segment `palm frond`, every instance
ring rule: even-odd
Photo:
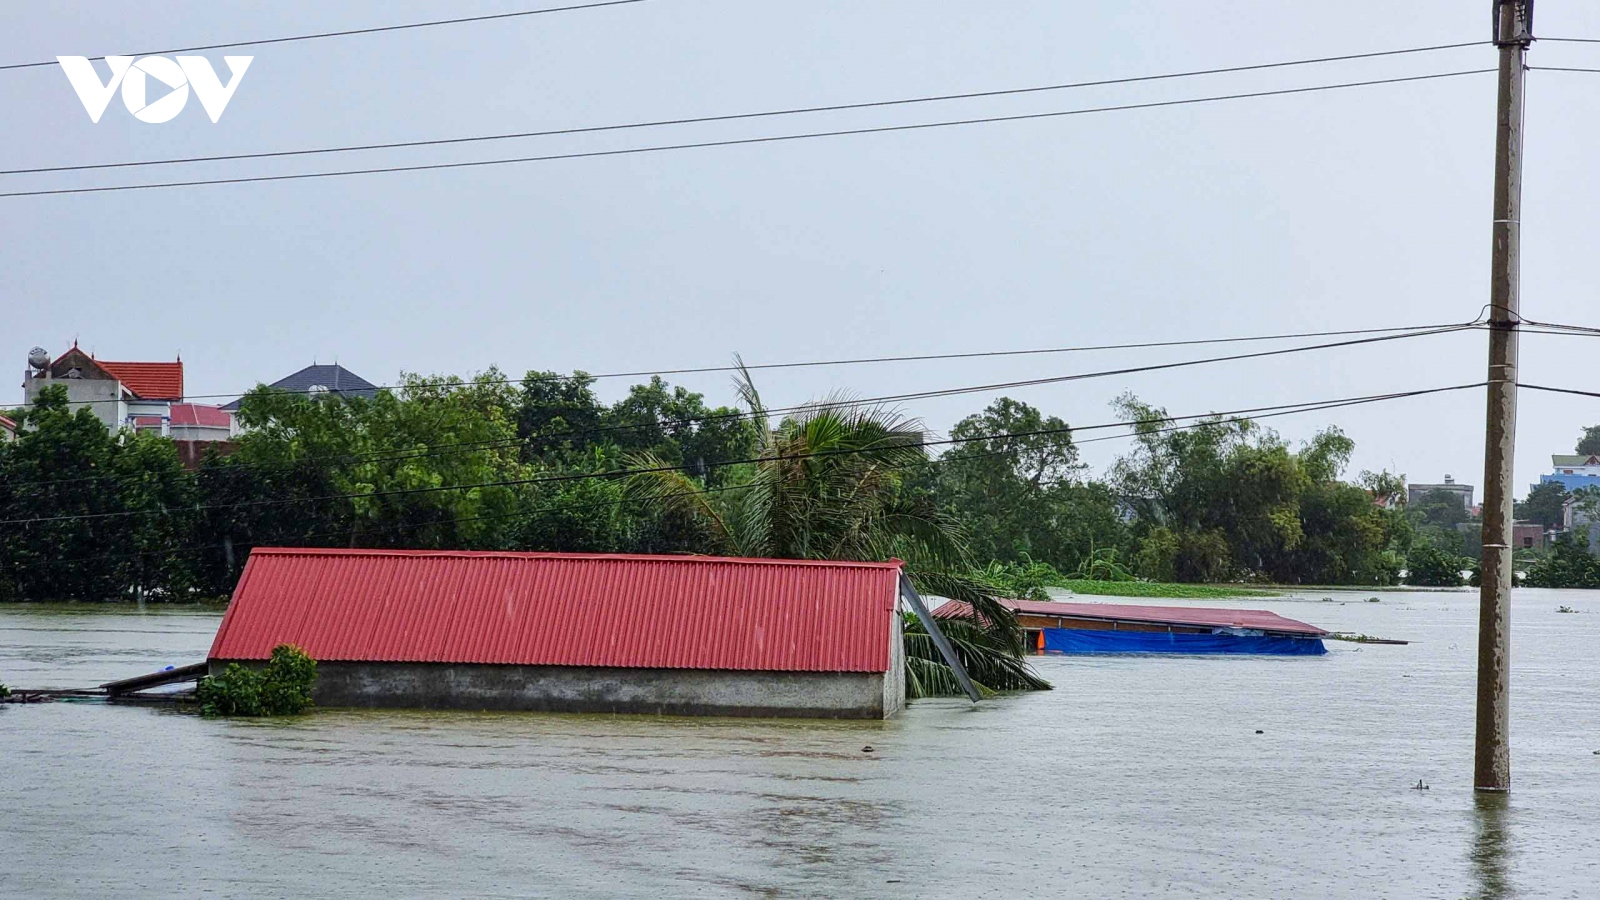
[[[1052,685],[1035,674],[1025,659],[997,640],[994,632],[987,626],[968,619],[940,619],[940,628],[973,681],[982,691],[990,693],[1015,690],[1050,690]],[[910,659],[917,659],[915,675],[923,689],[940,691],[926,696],[958,695],[960,689],[929,634],[916,617],[907,615],[903,622],[905,652],[907,660],[908,693],[912,676]],[[933,676],[935,666],[943,667],[948,679]],[[954,683],[955,690],[944,690]]]

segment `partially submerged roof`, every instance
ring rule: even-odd
[[[1055,616],[1106,621],[1151,623],[1220,628],[1240,628],[1319,637],[1328,633],[1323,629],[1264,610],[1045,601],[1007,600],[1000,601],[1020,614],[1040,616]],[[933,611],[936,617],[949,618],[970,615],[970,606],[958,601],[950,601]]]
[[[318,393],[324,388],[329,394],[369,398],[374,397],[378,390],[376,386],[337,363],[308,366],[267,386],[282,391],[307,395]],[[239,408],[240,400],[236,400],[224,406],[224,410],[235,411]]]
[[[257,548],[252,552],[209,653],[209,659],[266,659],[275,645],[291,642],[320,661],[427,662],[730,670],[881,672],[888,670],[892,616],[897,603],[900,563],[829,562],[678,556]]]

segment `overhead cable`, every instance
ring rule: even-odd
[[[90,164],[38,167],[0,170],[0,175],[29,174],[292,157],[353,152],[452,145],[695,124],[700,124],[975,99],[982,99],[1234,73],[1393,56],[1477,46],[1490,42],[1470,42],[1430,46],[1137,76],[894,99],[797,107],[763,111],[650,120],[626,123],[445,138],[387,142],[303,149]]]
[[[943,353],[692,367],[571,375],[545,373],[490,379],[406,382],[372,386],[372,390],[416,389],[437,387],[460,388],[498,384],[519,385],[529,382],[562,382],[675,375],[805,368],[874,364],[1030,356],[1116,350],[1161,348],[1374,334],[1431,333],[1438,329],[1479,327],[1482,319],[1469,322],[1300,332],[1286,332],[1260,335],[1067,346],[1063,347]],[[201,399],[240,398],[250,390],[223,393],[189,394],[182,399],[186,402]],[[274,392],[288,394],[322,394],[319,389],[287,390],[274,388]],[[103,400],[72,401],[77,405],[119,401],[115,397]]]
[[[0,520],[0,525],[26,525],[183,512],[200,512],[394,496],[405,496],[498,487],[513,487],[603,479],[614,480],[631,476],[793,460],[879,453],[912,447],[953,446],[987,440],[1014,440],[1019,438],[1107,428],[1134,427],[1142,423],[1117,422],[1098,425],[1035,430],[1026,432],[1000,432],[967,437],[868,447],[763,456],[709,462],[693,465],[658,466],[602,472],[571,473],[455,485],[443,485],[309,497],[251,501],[227,504],[202,505],[181,509],[149,509]],[[1318,402],[1289,404],[1261,409],[1278,410],[1271,415],[1284,415],[1351,406],[1482,387],[1484,383],[1475,383]],[[1219,413],[1214,416],[1226,416],[1232,413]]]
[[[296,540],[318,537],[358,538],[366,535],[483,521],[522,517],[610,506],[614,503],[651,502],[678,497],[711,495],[756,487],[756,482],[718,486],[645,497],[619,497],[573,504],[558,504],[513,512],[467,516],[450,516],[422,522],[410,522],[306,532],[295,536]],[[1252,414],[1252,419],[1266,418],[1483,386],[1478,383],[1435,389],[1330,401],[1257,408],[1183,416],[1166,416],[1156,421],[1173,423],[1188,419],[1204,420],[1184,425],[1175,424],[1123,434],[1074,441],[1079,444],[1140,437],[1242,422],[1241,415]],[[192,553],[209,550],[248,549],[256,545],[250,542],[236,542],[232,544],[217,543],[171,548],[155,548],[127,553],[102,554],[60,560],[63,564],[105,559],[133,558],[156,554]],[[992,435],[973,440],[1012,440],[1024,437],[1115,427],[1138,427],[1141,422],[1121,423]],[[1009,447],[996,450],[942,457],[927,461],[931,464],[1005,455],[1015,451]],[[888,464],[885,469],[898,470],[908,468],[906,464]],[[1056,479],[1041,484],[1053,486],[1064,481]]]
[[[272,38],[215,43],[129,54],[135,56],[167,55],[242,46],[258,46],[409,30],[422,28],[518,18],[548,14],[636,4],[647,0],[600,0],[602,1],[493,14],[489,14],[384,26],[377,26]],[[56,59],[0,65],[0,71],[53,66],[57,64]]]
[[[1483,68],[1439,73],[1177,99],[1020,114],[977,117],[932,122],[831,130],[719,140],[675,143],[602,150],[572,152],[480,160],[447,162],[274,175],[265,175],[86,187],[0,192],[0,198],[84,194],[254,183],[270,183],[360,175],[404,173],[623,156],[684,150],[753,145],[846,136],[912,132],[960,126],[1041,120],[1100,113],[1162,108],[1245,99],[1293,95],[1333,90],[1428,81],[1496,72],[1496,69]]]
[[[866,398],[846,398],[823,404],[812,402],[784,408],[710,415],[663,422],[657,421],[608,426],[571,432],[537,435],[540,440],[585,436],[614,431],[714,421],[734,421],[768,416],[774,413],[800,412],[828,405],[839,407],[861,407],[1058,383],[1273,356],[1312,350],[1335,348],[1461,331],[1478,326],[1468,323],[1441,327],[1411,333],[1362,338],[1346,341],[1164,363],[1018,381],[967,386]],[[498,439],[437,445],[414,451],[392,450],[396,455],[368,460],[374,462],[414,459],[458,452],[482,452],[513,447],[531,442],[532,437]],[[0,486],[17,487],[115,478],[120,476],[106,475],[68,479],[15,483]],[[550,411],[570,410],[564,406],[551,406]]]

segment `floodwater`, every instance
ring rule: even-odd
[[[324,711],[287,721],[210,721],[164,709],[79,702],[0,707],[0,898],[862,897],[1596,898],[1600,886],[1600,592],[1518,591],[1514,598],[1513,793],[1476,797],[1470,787],[1476,596],[1470,592],[1335,594],[1243,602],[1338,630],[1413,640],[1409,647],[1334,643],[1325,658],[1046,658],[1038,664],[1059,690],[986,701],[921,701],[889,723]],[[0,606],[0,680],[20,687],[83,686],[202,658],[218,619],[215,611]]]

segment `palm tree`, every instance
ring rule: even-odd
[[[942,626],[980,690],[1048,689],[1050,685],[1031,671],[1024,659],[1023,635],[1012,612],[997,601],[991,585],[974,576],[963,531],[954,520],[901,490],[903,471],[927,463],[921,423],[885,406],[865,406],[840,395],[807,406],[774,427],[742,361],[736,383],[756,429],[758,450],[753,461],[737,467],[718,491],[707,491],[694,477],[650,453],[632,455],[628,467],[645,470],[631,478],[628,491],[634,498],[693,518],[705,528],[716,551],[734,556],[843,560],[903,559],[906,573],[920,592],[966,601],[973,615]],[[907,691],[913,697],[959,694],[957,681],[920,624],[908,616],[905,632]]]

